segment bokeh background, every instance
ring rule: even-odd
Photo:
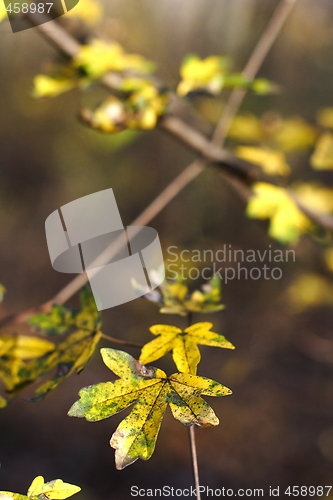
[[[268,486],[332,485],[333,448],[333,364],[304,352],[299,337],[314,333],[326,339],[332,337],[333,310],[327,305],[296,313],[285,292],[295,277],[304,272],[321,270],[321,264],[317,257],[319,244],[304,238],[296,248],[296,262],[282,263],[283,277],[280,281],[256,281],[236,280],[223,287],[224,311],[211,316],[196,316],[196,320],[208,320],[237,347],[235,351],[203,348],[199,374],[218,380],[234,391],[231,397],[208,400],[221,420],[217,428],[198,429],[196,433],[201,483],[214,488],[264,488],[268,499]],[[98,100],[105,93],[97,88],[91,97],[72,91],[55,99],[36,100],[31,97],[33,75],[46,71],[50,60],[58,57],[33,29],[13,34],[5,21],[0,26],[0,142],[0,280],[9,290],[1,307],[2,315],[26,309],[47,300],[69,281],[70,276],[55,272],[50,265],[44,231],[44,221],[51,212],[67,202],[96,191],[112,187],[125,225],[129,224],[148,204],[195,157],[182,146],[160,131],[105,136],[84,127],[76,118],[80,104]],[[192,484],[188,430],[166,413],[153,457],[147,462],[139,461],[121,472],[116,471],[109,439],[126,412],[95,424],[66,416],[81,387],[109,379],[111,372],[102,364],[98,349],[83,372],[68,379],[42,402],[35,404],[26,401],[34,388],[29,388],[0,413],[0,489],[25,493],[34,476],[43,475],[47,481],[56,478],[82,486],[78,499],[129,499],[131,484],[146,488],[167,485],[182,488]],[[158,63],[158,76],[172,85],[178,84],[181,59],[191,51],[203,57],[213,54],[230,56],[237,70],[242,69],[277,4],[275,0],[110,0],[104,2],[106,16],[100,28],[101,32],[116,39],[130,52],[137,52]],[[260,71],[261,75],[279,84],[283,92],[272,96],[247,95],[242,108],[259,114],[272,108],[285,116],[301,115],[313,123],[318,108],[333,105],[332,89],[333,57],[332,4],[330,0],[299,0]],[[165,250],[170,244],[186,249],[220,249],[224,244],[243,249],[283,248],[267,237],[267,223],[247,219],[244,215],[244,202],[239,199],[216,170],[208,169],[151,222],[157,230]],[[185,320],[177,316],[161,316],[155,306],[142,299],[105,311],[103,331],[107,334],[136,342],[150,341],[149,326],[161,322],[185,327]],[[311,178],[307,154],[291,159],[297,165],[294,177]],[[216,106],[206,105],[204,112],[213,123],[223,106],[223,98]],[[156,364],[171,374],[175,368],[169,356]],[[103,341],[99,347],[110,345]]]

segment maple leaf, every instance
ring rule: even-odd
[[[115,457],[117,469],[122,469],[138,459],[149,460],[154,450],[157,437],[166,408],[169,403],[174,418],[187,426],[195,425],[200,426],[213,426],[218,425],[219,421],[212,409],[200,396],[221,396],[232,394],[229,389],[210,379],[189,374],[176,373],[168,377],[162,370],[144,365],[125,352],[103,347],[101,353],[104,363],[120,378],[112,382],[106,382],[83,388],[79,391],[80,399],[73,404],[68,413],[68,416],[85,417],[87,421],[95,422],[109,417],[125,409],[134,403],[132,411],[120,424],[111,439],[110,444],[116,450]]]
[[[214,326],[208,322],[201,322],[193,325],[187,328],[183,331],[176,327],[168,325],[155,325],[150,328],[151,332],[158,337],[145,345],[142,349],[139,361],[145,364],[157,360],[172,350],[173,359],[179,371],[183,373],[189,373],[195,375],[198,363],[200,362],[200,352],[198,348],[198,344],[232,349],[235,347],[221,335],[220,335],[209,330]]]
[[[44,478],[41,476],[37,476],[33,481],[27,492],[27,496],[5,491],[0,491],[0,500],[8,500],[12,499],[17,500],[43,500],[47,499],[52,500],[63,500],[75,494],[81,490],[81,488],[77,486],[65,483],[60,479],[49,481],[51,482],[44,483]]]

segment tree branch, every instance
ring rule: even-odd
[[[162,118],[159,122],[158,127],[172,135],[202,158],[192,163],[167,186],[157,197],[131,224],[133,226],[146,225],[182,190],[203,171],[208,163],[213,163],[223,170],[237,191],[242,190],[242,197],[247,197],[250,192],[245,186],[258,181],[276,184],[276,179],[266,175],[256,166],[237,157],[219,146],[225,140],[225,125],[220,125],[234,116],[244,96],[242,90],[237,98],[238,105],[230,106],[236,97],[231,97],[215,131],[212,141],[182,120],[178,117],[171,114]],[[269,50],[279,33],[290,11],[296,0],[281,0],[267,28],[260,39],[244,71],[247,75],[254,78]],[[0,327],[12,323],[19,323],[24,321],[33,314],[50,311],[53,304],[61,304],[65,302],[88,282],[87,274],[83,273],[76,277],[49,301],[36,308],[3,319],[0,323]],[[74,57],[80,49],[80,44],[58,24],[54,20],[47,23],[36,26],[37,30],[50,44],[67,57]],[[122,76],[115,73],[107,73],[101,79],[101,83],[112,91],[118,88],[122,80]],[[317,223],[331,230],[333,226],[332,218],[318,214],[314,214],[300,206],[305,213]],[[102,253],[108,260],[119,251],[119,241],[116,241]],[[35,18],[29,22],[35,22]]]

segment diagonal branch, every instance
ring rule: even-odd
[[[215,131],[212,141],[178,117],[171,114],[160,120],[158,127],[180,141],[194,152],[200,155],[200,159],[196,160],[172,181],[142,213],[130,224],[134,226],[145,226],[194,179],[204,170],[208,163],[212,163],[218,166],[227,176],[232,185],[246,197],[251,192],[247,186],[256,181],[269,182],[276,185],[275,179],[266,175],[256,166],[239,158],[220,147],[224,141],[227,128],[225,124],[231,120],[237,111],[245,94],[242,90],[232,93],[230,99]],[[259,41],[244,71],[247,76],[255,76],[268,52],[278,35],[290,11],[296,0],[281,0],[271,20]],[[25,321],[27,317],[42,311],[47,313],[55,303],[61,304],[65,302],[79,290],[89,280],[84,272],[77,276],[49,301],[37,307],[18,314],[7,317],[0,321],[0,327],[12,323],[19,323]],[[57,50],[67,57],[72,59],[82,46],[54,20],[36,27],[39,33]],[[101,79],[101,83],[112,91],[118,87],[122,80],[122,76],[115,73],[107,73]],[[331,230],[333,229],[333,222],[332,218],[315,214],[300,207],[311,218],[317,223]],[[119,242],[116,241],[105,250],[107,256],[111,259],[119,250]]]

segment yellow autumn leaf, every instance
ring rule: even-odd
[[[265,219],[270,219],[269,235],[283,243],[297,242],[300,236],[304,233],[310,231],[313,225],[311,221],[300,210],[293,199],[288,195],[287,191],[283,188],[265,183],[255,183],[253,187],[254,194],[250,198],[247,206],[246,213],[250,218]]]
[[[326,128],[333,129],[333,107],[327,107],[319,110],[317,114],[317,122],[321,127]]]
[[[333,170],[333,134],[328,132],[320,136],[316,144],[315,149],[311,157],[310,162],[313,169],[320,170]]]
[[[286,161],[285,155],[283,152],[274,150],[269,148],[263,148],[244,146],[240,146],[236,148],[235,153],[237,156],[260,166],[264,172],[270,175],[277,175],[286,176],[290,174],[290,167]]]
[[[168,325],[154,325],[149,330],[158,337],[145,345],[142,349],[139,361],[145,364],[156,360],[164,356],[167,352],[172,351],[173,359],[179,371],[183,373],[187,373],[196,374],[197,366],[201,358],[198,344],[203,345],[234,349],[234,346],[221,335],[210,331],[213,325],[207,322],[197,323],[187,328],[183,331],[176,327]]]
[[[80,0],[75,6],[75,7],[67,12],[66,17],[76,17],[83,21],[87,26],[94,26],[98,24],[102,19],[104,11],[101,3],[97,0]]]
[[[42,494],[42,489],[44,485],[44,478],[41,476],[37,476],[32,482],[28,490],[27,495],[27,496],[32,497],[39,495],[41,492]]]
[[[102,420],[120,412],[134,403],[132,411],[119,425],[111,439],[110,444],[116,451],[115,456],[117,469],[122,469],[139,459],[148,460],[153,453],[163,417],[169,403],[174,418],[178,420],[185,425],[210,426],[218,425],[219,421],[211,407],[200,396],[224,396],[232,393],[229,389],[212,380],[194,375],[177,373],[168,377],[162,370],[151,367],[147,367],[125,352],[107,348],[102,348],[101,353],[105,364],[120,378],[112,382],[106,382],[82,388],[79,393],[80,399],[73,404],[68,413],[68,416],[83,417],[92,422]]]
[[[7,14],[6,7],[3,1],[1,2],[0,3],[0,22],[5,19],[7,18]]]
[[[5,398],[3,398],[0,394],[0,409],[5,408],[7,406],[7,402]],[[1,500],[1,497],[0,499]]]
[[[32,359],[44,356],[47,353],[53,350],[55,348],[55,344],[47,340],[35,337],[18,335],[19,336],[0,335],[0,356],[6,355],[7,356],[22,359]]]
[[[317,136],[317,132],[316,128],[309,124],[303,118],[297,117],[280,121],[272,137],[279,148],[286,152],[308,149],[314,145]]]
[[[224,57],[212,56],[202,59],[195,55],[191,55],[186,57],[181,66],[180,72],[182,80],[177,87],[177,91],[179,95],[184,96],[190,92],[199,89],[205,89],[214,94],[219,93],[223,85],[224,77],[229,65],[228,59]]]
[[[324,305],[333,306],[333,285],[330,281],[323,277],[312,273],[308,273],[300,276],[294,280],[294,281],[287,291],[287,298],[295,310],[300,311],[312,307]]]
[[[140,73],[148,73],[153,71],[154,67],[153,63],[150,62],[140,55],[134,54],[126,54],[121,45],[115,42],[108,42],[98,39],[93,39],[89,45],[82,46],[78,54],[73,59],[73,65],[74,67],[85,71],[90,78],[98,78],[105,73],[109,71],[114,71],[118,72],[126,70],[131,70]]]
[[[76,87],[77,85],[77,81],[72,79],[64,78],[53,78],[47,75],[40,74],[34,77],[33,84],[34,86],[33,91],[33,95],[35,98],[48,97],[55,97]]]
[[[41,494],[41,498],[46,498],[52,500],[63,500],[79,492],[81,489],[80,487],[63,482],[61,479],[53,480],[47,483],[44,483],[44,478],[41,476],[37,476],[33,481],[27,493],[28,497],[32,498],[37,497]]]
[[[245,113],[236,116],[233,121],[230,128],[228,133],[228,137],[238,141],[243,141],[251,143],[256,143],[262,141],[264,137],[264,129],[260,119],[251,113]]]

